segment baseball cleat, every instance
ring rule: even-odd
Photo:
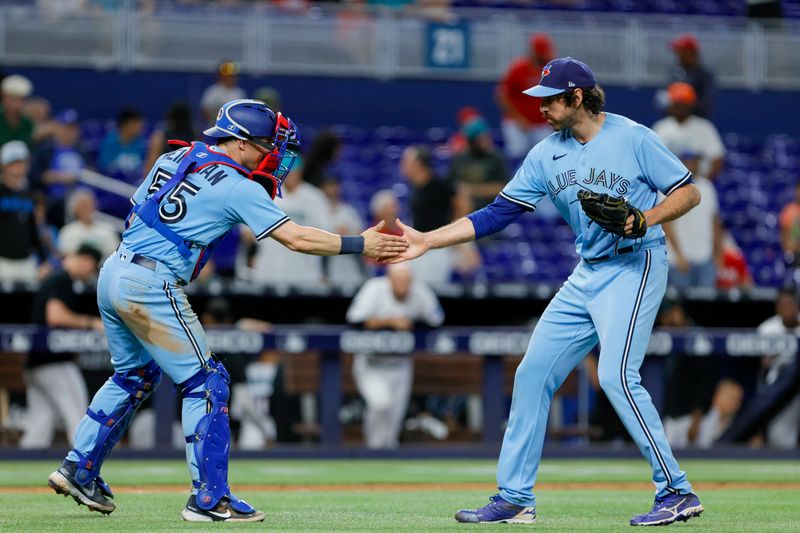
[[[199,508],[196,504],[196,496],[192,494],[181,514],[184,521],[197,522],[226,521],[224,522],[258,522],[266,520],[264,511],[254,510],[250,513],[241,513],[232,508],[226,498],[222,498],[214,508],[207,511]]]
[[[534,507],[526,507],[517,505],[504,500],[499,494],[490,497],[490,503],[479,509],[464,509],[460,510],[455,514],[455,518],[458,522],[467,523],[523,523],[530,524],[536,522],[536,513]]]
[[[56,493],[64,495],[65,497],[70,496],[80,505],[86,505],[90,511],[97,511],[107,515],[114,511],[116,507],[114,503],[106,497],[111,494],[106,492],[100,486],[96,480],[92,480],[88,485],[80,485],[75,478],[75,474],[77,467],[77,463],[65,460],[59,468],[49,475],[48,484]]]
[[[652,526],[667,525],[677,521],[686,521],[691,518],[700,515],[704,510],[698,498],[694,493],[681,495],[671,494],[661,498],[656,498],[652,509],[650,512],[633,517],[629,523],[633,526]]]

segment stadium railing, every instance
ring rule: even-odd
[[[514,57],[525,54],[529,35],[534,32],[547,32],[554,40],[559,54],[578,57],[592,65],[598,77],[622,86],[655,86],[663,84],[675,60],[668,44],[678,33],[693,32],[700,38],[704,63],[713,66],[720,87],[757,89],[792,89],[800,87],[800,21],[787,19],[763,26],[745,18],[618,13],[603,13],[526,9],[453,9],[438,18],[427,18],[424,11],[412,12],[358,5],[357,11],[346,6],[316,5],[308,9],[290,10],[255,4],[249,7],[188,6],[159,1],[153,10],[139,11],[135,2],[121,2],[116,10],[45,10],[33,5],[7,5],[0,8],[0,61],[3,65],[48,66],[128,70],[214,71],[219,61],[232,58],[241,61],[243,72],[254,74],[296,74],[369,76],[379,79],[413,77],[477,80],[495,80]]]
[[[265,333],[244,331],[230,328],[208,328],[207,337],[211,351],[220,353],[259,354],[264,350],[278,350],[291,355],[316,350],[320,351],[319,394],[320,445],[337,448],[343,441],[343,431],[339,417],[342,404],[342,353],[411,354],[423,352],[428,355],[445,357],[468,354],[482,359],[483,441],[488,444],[498,443],[502,436],[502,425],[506,415],[506,389],[504,385],[503,356],[524,354],[528,344],[531,329],[518,327],[450,327],[410,332],[366,331],[338,326],[280,325]],[[765,354],[798,353],[798,337],[791,335],[769,336],[758,335],[753,329],[693,328],[680,330],[655,330],[650,340],[648,354],[656,357],[677,353],[694,356],[760,357]],[[94,353],[107,352],[105,337],[101,332],[81,330],[49,329],[31,325],[0,325],[0,354],[35,352],[70,353]],[[157,423],[156,446],[169,448],[175,403],[174,392],[170,386],[162,385],[154,398]],[[587,376],[579,369],[579,424],[588,427]]]

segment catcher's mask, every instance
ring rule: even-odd
[[[221,107],[214,126],[203,132],[210,137],[219,138],[233,137],[250,143],[264,150],[265,154],[254,171],[250,172],[250,178],[262,185],[273,199],[281,196],[281,185],[294,164],[300,143],[297,126],[290,119],[279,112],[275,112],[263,102],[258,100],[241,99],[229,102]]]
[[[299,144],[298,131],[292,120],[278,112],[276,116],[276,123],[274,135],[270,138],[255,138],[248,141],[268,151],[258,164],[256,169],[250,173],[250,178],[259,183],[264,187],[273,199],[277,196],[282,198],[281,185],[297,160]]]

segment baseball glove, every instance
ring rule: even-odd
[[[628,203],[624,198],[595,193],[588,190],[580,189],[577,196],[586,215],[605,230],[625,238],[641,238],[646,234],[647,228],[646,220],[642,211]],[[629,216],[634,216],[632,233],[625,234],[626,222]]]

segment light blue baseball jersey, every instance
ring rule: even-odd
[[[604,230],[585,215],[576,194],[581,189],[623,197],[634,206],[644,211],[657,205],[659,191],[666,195],[691,181],[691,173],[663,144],[652,130],[625,117],[605,112],[605,121],[599,133],[588,143],[582,144],[575,139],[569,130],[554,133],[535,146],[528,154],[522,165],[501,193],[504,198],[532,211],[543,197],[548,196],[576,234],[576,251],[582,258],[591,259],[613,253],[615,249],[635,244],[645,247],[663,239],[664,234],[660,225],[648,228],[646,235],[641,240],[624,239]]]
[[[135,216],[130,226],[123,234],[123,243],[129,250],[165,264],[174,274],[186,282],[190,280],[196,264],[204,247],[239,223],[245,223],[259,240],[268,237],[270,233],[290,219],[271,199],[261,185],[243,176],[233,168],[218,164],[206,166],[199,171],[191,173],[161,200],[159,213],[162,221],[183,238],[193,242],[191,258],[183,259],[175,246],[155,230],[147,226]],[[139,204],[159,189],[173,175],[189,148],[182,148],[161,156],[131,199],[132,203]],[[211,145],[210,150],[221,153]]]

